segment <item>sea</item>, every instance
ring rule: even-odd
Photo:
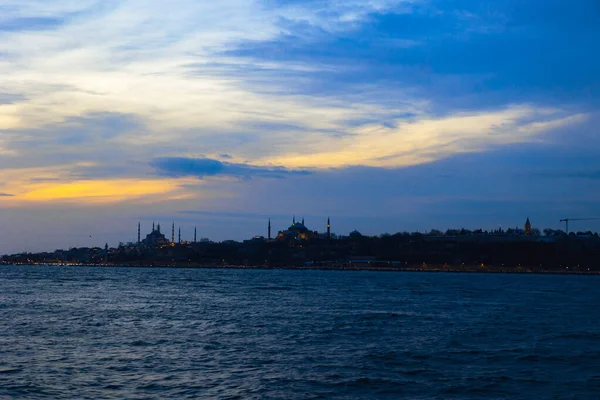
[[[0,271],[0,399],[447,399],[600,399],[600,276],[564,275],[288,270],[1,266]]]

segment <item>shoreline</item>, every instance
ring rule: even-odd
[[[435,273],[467,273],[490,274],[520,274],[561,275],[600,275],[600,271],[586,271],[564,270],[552,269],[554,270],[542,270],[530,268],[513,269],[507,268],[503,269],[499,269],[487,267],[483,268],[475,266],[464,266],[463,268],[419,267],[393,268],[381,268],[364,266],[344,267],[332,267],[315,265],[299,267],[272,266],[230,265],[221,266],[217,265],[195,264],[101,264],[71,263],[39,263],[35,264],[29,263],[16,264],[12,263],[2,263],[0,266],[35,266],[58,267],[74,267],[87,268],[91,267],[114,268],[146,268],[189,269],[203,269],[236,270],[246,269],[257,270],[294,270],[298,271],[311,270],[334,271],[359,271],[392,272]]]

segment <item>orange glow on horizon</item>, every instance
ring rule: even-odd
[[[108,203],[143,197],[148,195],[167,194],[174,191],[179,188],[178,182],[158,180],[117,179],[115,180],[86,180],[63,183],[43,183],[27,185],[21,193],[9,198],[9,201],[45,202],[82,200],[88,203]]]

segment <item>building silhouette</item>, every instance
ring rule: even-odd
[[[528,216],[527,219],[525,223],[524,229],[525,235],[531,235],[532,233],[532,227]]]
[[[280,240],[306,240],[313,239],[318,237],[318,232],[309,230],[305,225],[303,217],[302,222],[297,222],[294,215],[292,224],[285,230],[278,232],[277,239]]]
[[[158,247],[166,245],[170,243],[169,241],[161,231],[160,224],[158,224],[156,230],[153,222],[153,228],[152,232],[148,234],[144,240],[142,240],[142,245],[154,247]]]

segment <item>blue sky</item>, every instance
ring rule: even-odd
[[[199,234],[216,240],[241,239],[266,232],[266,218],[272,218],[275,229],[284,229],[294,215],[305,218],[308,226],[322,231],[329,215],[335,232],[345,234],[356,228],[365,234],[456,227],[492,229],[522,225],[528,215],[535,226],[557,228],[561,217],[600,217],[600,111],[600,4],[595,0],[528,0],[415,0],[277,1],[223,0],[215,4],[195,1],[0,0],[0,225],[0,253],[134,241],[138,220],[147,231],[153,221],[182,225],[184,236],[198,226]],[[581,223],[572,228],[600,230],[597,222]]]

